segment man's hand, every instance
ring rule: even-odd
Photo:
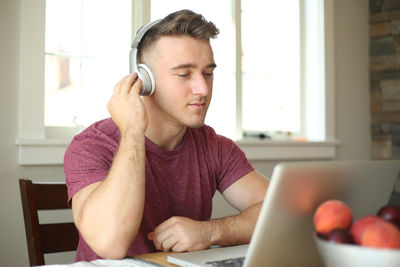
[[[222,218],[214,219],[207,221],[197,221],[183,217],[172,217],[155,228],[154,232],[148,234],[148,238],[153,241],[157,250],[178,252],[200,250],[208,248],[212,245],[230,246],[249,243],[268,187],[270,181],[254,170],[237,181],[225,190],[223,194],[230,204],[241,211],[239,214]]]
[[[148,234],[148,238],[153,241],[157,250],[178,252],[200,250],[208,248],[211,244],[211,226],[209,221],[197,221],[183,217],[172,217],[155,228],[154,232]]]
[[[147,112],[139,94],[142,87],[142,81],[138,77],[137,73],[132,73],[121,80],[120,82],[115,85],[113,95],[108,103],[107,107],[111,115],[112,119],[119,129],[122,137],[126,137],[130,134],[139,134],[143,135],[147,127],[148,123]]]

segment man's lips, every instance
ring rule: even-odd
[[[193,108],[203,108],[205,107],[205,103],[203,102],[200,102],[196,103],[190,103],[189,106]]]

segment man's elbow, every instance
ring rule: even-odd
[[[91,227],[80,225],[80,232],[83,238],[88,245],[98,256],[102,258],[113,259],[121,259],[127,256],[129,249],[137,234],[137,230],[131,232],[117,231],[115,228],[111,227],[105,230],[95,230]]]
[[[93,250],[99,257],[107,259],[122,259],[126,257],[128,252],[128,249],[124,247],[118,246],[105,246],[103,247],[92,247]]]
[[[124,228],[119,225],[101,225],[97,224],[95,228],[92,222],[83,221],[81,217],[78,221],[77,227],[80,233],[87,244],[92,250],[97,255],[102,258],[113,259],[121,259],[127,256],[129,249],[131,246],[138,233],[139,225],[133,225],[129,228]]]
[[[99,257],[109,259],[121,259],[126,257],[128,253],[131,243],[132,242],[128,242],[125,240],[119,240],[111,238],[101,238],[94,241],[89,241],[87,242],[90,247]]]

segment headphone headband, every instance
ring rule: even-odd
[[[144,25],[142,27],[141,26],[137,32],[131,47],[133,49],[137,49],[139,45],[140,42],[147,31],[155,25],[159,23],[162,20],[157,20],[155,21],[154,21]]]
[[[150,95],[154,93],[155,89],[155,80],[153,76],[152,72],[149,67],[144,64],[138,64],[137,59],[138,47],[143,37],[149,29],[160,22],[162,20],[157,20],[146,24],[138,30],[133,42],[132,42],[130,54],[130,73],[137,72],[139,77],[142,81],[142,89],[139,95]]]

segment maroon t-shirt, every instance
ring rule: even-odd
[[[143,217],[139,231],[128,252],[129,256],[146,253],[154,252],[155,248],[153,243],[147,239],[147,234],[153,231],[156,226],[173,216],[182,216],[197,220],[210,220],[212,209],[212,200],[216,190],[222,192],[236,181],[254,169],[246,158],[243,152],[232,140],[216,134],[211,127],[205,125],[196,129],[188,128],[181,145],[170,152],[159,147],[146,138],[146,169],[145,204]],[[75,137],[67,149],[64,159],[64,168],[68,190],[69,202],[75,193],[91,183],[104,180],[108,173],[119,143],[119,130],[111,119],[105,119],[94,124]],[[98,258],[80,235],[76,257],[77,261],[89,261]]]

